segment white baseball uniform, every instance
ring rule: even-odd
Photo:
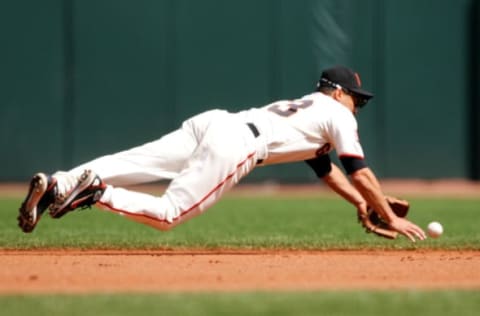
[[[97,173],[108,185],[98,204],[102,208],[124,215],[133,220],[164,230],[168,229],[204,211],[257,166],[306,160],[325,154],[335,148],[338,156],[350,156],[363,158],[363,153],[358,137],[356,119],[350,110],[330,97],[319,92],[315,92],[293,101],[279,101],[260,108],[254,108],[236,113],[232,113],[222,110],[210,110],[186,120],[179,129],[170,133],[155,141],[111,155],[104,156],[79,166],[72,170],[69,174],[79,174],[85,169],[90,169]],[[163,179],[172,179],[164,194],[160,197],[115,187],[157,181]]]

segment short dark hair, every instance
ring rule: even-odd
[[[316,89],[318,90],[316,91],[321,92],[325,94],[330,95],[336,90],[337,90],[337,88],[328,86],[321,86]]]

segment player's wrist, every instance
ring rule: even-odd
[[[364,200],[357,200],[359,201],[354,201],[353,204],[357,209],[360,213],[366,213],[368,208],[368,205],[366,201]]]

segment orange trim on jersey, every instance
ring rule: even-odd
[[[200,201],[196,203],[188,209],[180,213],[181,214],[177,217],[172,220],[175,221],[182,217],[186,215],[197,207],[216,191],[222,187],[225,183],[235,175],[237,169],[244,165],[247,161],[255,155],[255,151],[254,153],[249,154],[246,159],[241,162],[236,166],[236,170],[230,174],[222,181],[203,197]],[[135,217],[144,217],[150,220],[161,222],[168,222],[169,224],[173,224],[164,219],[162,220],[145,214],[141,214],[133,213],[123,210],[114,208],[108,204],[98,201],[97,203],[107,208],[112,211],[125,214],[125,215]]]

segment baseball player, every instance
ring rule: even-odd
[[[18,217],[19,225],[24,232],[32,232],[47,207],[52,218],[58,218],[75,209],[95,204],[99,207],[161,230],[167,230],[203,212],[220,199],[222,195],[256,167],[289,162],[304,161],[336,192],[356,207],[358,214],[365,214],[370,207],[384,219],[392,230],[404,235],[413,241],[426,239],[424,231],[413,223],[395,214],[387,202],[377,179],[364,160],[364,154],[358,136],[355,115],[373,96],[370,92],[362,90],[359,75],[345,66],[336,66],[323,71],[315,92],[297,99],[274,102],[263,107],[232,113],[217,109],[208,111],[186,120],[180,128],[152,142],[114,154],[101,157],[81,165],[67,172],[57,172],[52,175],[40,173],[33,176],[28,193],[20,208]],[[118,187],[156,181],[162,179],[171,179],[166,191],[159,197]],[[338,167],[330,161],[329,154],[334,148],[350,181]]]

